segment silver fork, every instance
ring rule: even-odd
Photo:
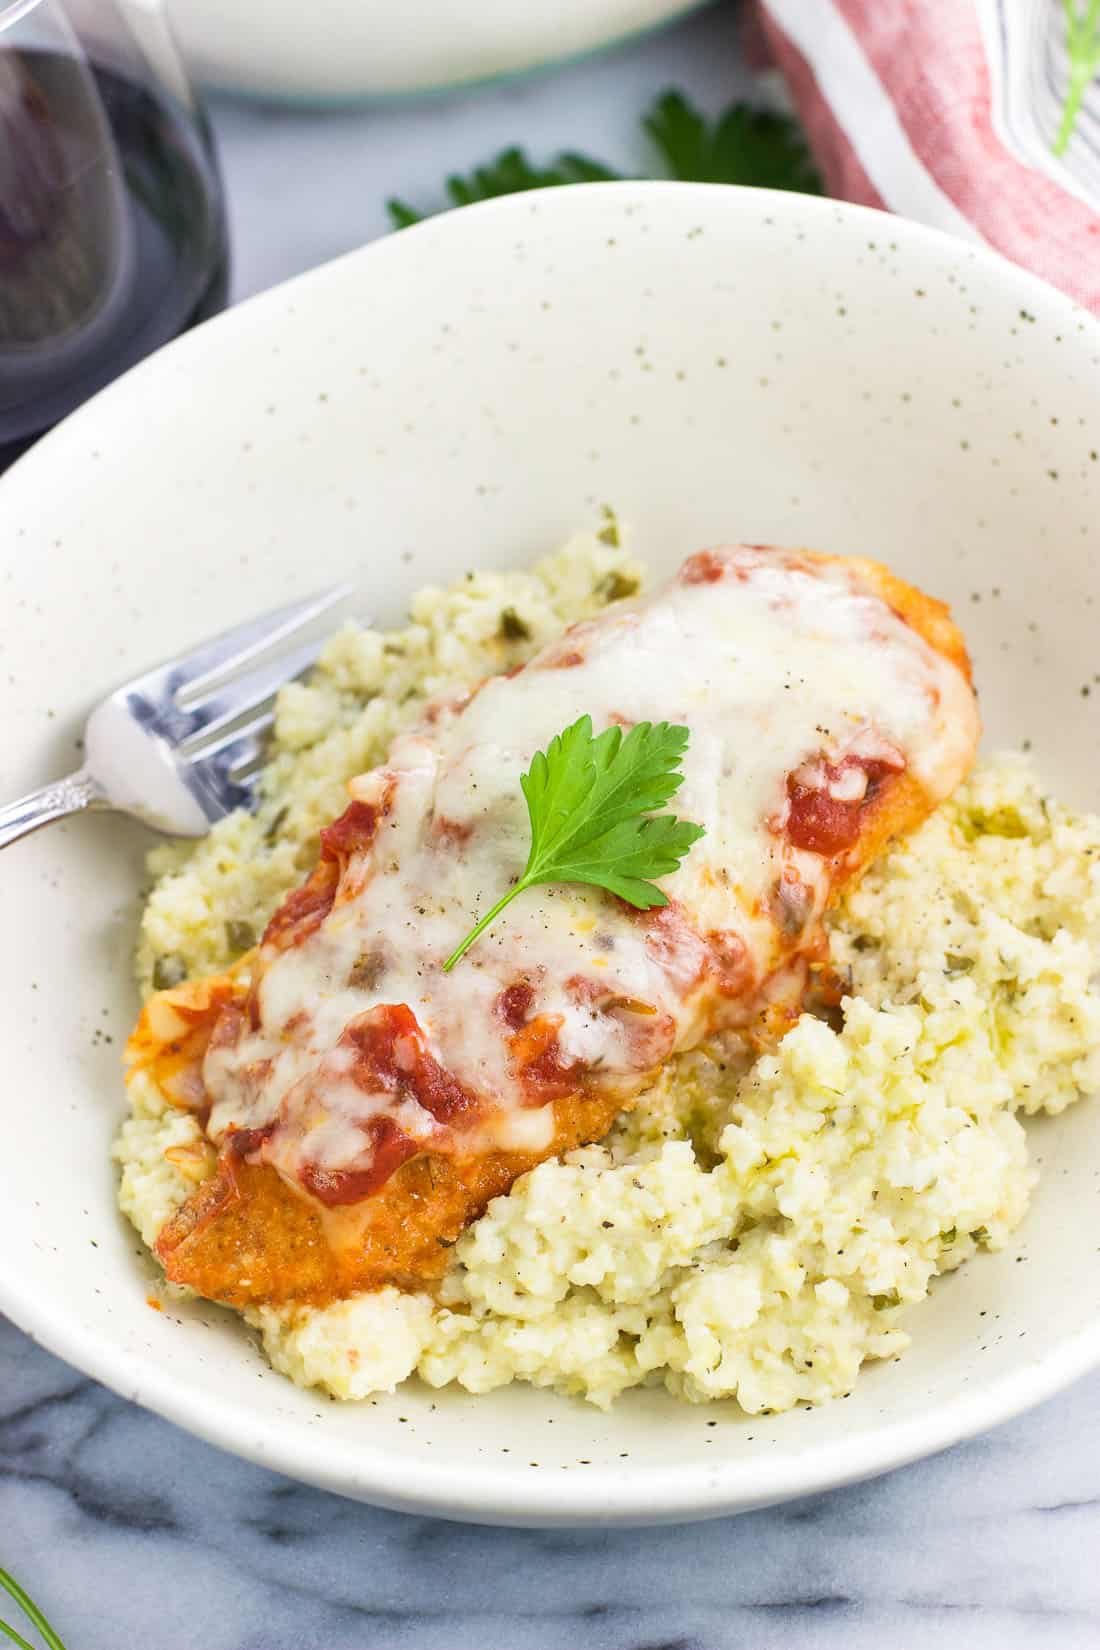
[[[323,615],[331,615],[353,590],[343,584],[251,620],[124,684],[92,710],[85,729],[83,768],[0,809],[0,848],[52,821],[79,811],[111,809],[130,813],[157,830],[180,836],[202,836],[214,822],[237,808],[253,806],[266,735],[274,720],[274,698],[279,688],[314,664],[328,636],[296,642]]]

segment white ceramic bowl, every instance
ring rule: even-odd
[[[470,208],[403,233],[240,307],[159,354],[69,420],[1,481],[5,717],[0,794],[15,794],[69,767],[85,709],[123,676],[228,623],[342,575],[360,576],[368,609],[393,623],[414,587],[473,566],[519,564],[554,545],[608,500],[635,526],[639,549],[665,569],[698,545],[736,537],[875,555],[954,603],[972,641],[991,745],[1031,738],[1050,783],[1074,802],[1100,805],[1097,746],[1100,656],[1100,327],[1058,295],[993,257],[914,225],[821,200],[700,186],[645,184],[562,190]],[[159,1314],[145,1304],[151,1267],[115,1207],[109,1144],[123,1108],[117,1056],[135,1007],[128,966],[147,836],[103,815],[52,828],[0,855],[5,1092],[0,1305],[50,1348],[125,1394],[223,1446],[331,1489],[393,1506],[509,1522],[659,1521],[744,1509],[880,1471],[950,1443],[1032,1404],[1100,1360],[1100,1135],[1094,1103],[1030,1130],[1043,1179],[1016,1243],[945,1280],[912,1316],[916,1343],[900,1362],[866,1369],[847,1402],[746,1421],[729,1406],[688,1408],[655,1391],[628,1394],[610,1414],[521,1386],[484,1398],[417,1388],[355,1407],[324,1402],[271,1373],[235,1320],[202,1304]]]
[[[195,74],[208,83],[258,96],[312,102],[343,102],[420,92],[493,79],[552,61],[583,54],[623,37],[643,32],[699,5],[702,0],[482,0],[475,6],[461,0],[228,0],[168,0],[169,15]]]

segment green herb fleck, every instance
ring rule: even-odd
[[[618,549],[621,544],[620,530],[616,514],[610,507],[605,505],[602,510],[604,521],[597,533],[598,538],[602,543]]]
[[[640,585],[639,578],[627,575],[618,570],[614,570],[599,582],[598,592],[607,604],[636,595]]]
[[[873,1309],[878,1312],[897,1307],[900,1303],[900,1297],[896,1288],[891,1290],[873,1295],[872,1300]]]
[[[962,825],[963,834],[969,842],[986,835],[1010,839],[1022,839],[1029,834],[1027,827],[1017,811],[1009,806],[987,812],[976,810],[963,818]]]
[[[675,793],[684,779],[680,767],[689,739],[689,729],[667,723],[638,722],[625,736],[617,725],[594,737],[591,717],[586,715],[552,739],[545,752],[538,752],[520,781],[530,817],[531,844],[523,874],[464,938],[443,966],[449,972],[505,907],[527,888],[554,883],[578,883],[600,887],[642,911],[669,903],[653,878],[673,873],[692,845],[705,834],[703,827],[659,812]]]
[[[507,606],[501,611],[497,634],[499,639],[508,641],[529,640],[531,636],[531,631],[528,625],[520,616],[514,606]]]
[[[941,1232],[939,1236],[941,1247],[947,1248],[953,1246],[957,1238],[957,1230],[954,1226]]]
[[[227,944],[232,951],[239,953],[246,952],[255,946],[257,938],[253,925],[245,921],[237,920],[228,920],[225,926]]]
[[[172,989],[182,983],[187,978],[187,968],[184,958],[178,954],[174,953],[156,957],[153,970],[153,985],[158,990]]]
[[[271,844],[276,840],[283,825],[289,813],[289,805],[284,805],[275,814],[264,832],[264,841]]]

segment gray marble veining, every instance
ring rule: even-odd
[[[216,1451],[98,1387],[0,1324],[0,1561],[29,1585],[74,1650],[857,1650],[904,1650],[941,1642],[968,1650],[1088,1650],[1100,1646],[1100,1375],[990,1435],[876,1482],[732,1520],[659,1530],[565,1532],[482,1529],[376,1511],[298,1485]],[[477,94],[365,112],[318,115],[217,101],[213,110],[228,182],[236,255],[235,295],[240,298],[382,233],[388,194],[431,204],[443,177],[519,139],[540,157],[568,145],[638,170],[643,150],[636,115],[663,86],[680,85],[713,110],[746,84],[730,9],[722,7],[649,41],[557,74]]]
[[[651,1530],[508,1531],[379,1512],[291,1482],[209,1448],[82,1378],[7,1326],[0,1330],[0,1559],[28,1582],[76,1650],[510,1650],[874,1650],[931,1644],[940,1636],[973,1650],[1081,1650],[1100,1645],[1100,1375],[990,1435],[880,1480],[735,1519]]]

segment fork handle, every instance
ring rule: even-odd
[[[52,821],[83,810],[108,806],[106,795],[96,779],[84,768],[61,780],[49,784],[6,806],[0,806],[0,849]]]

